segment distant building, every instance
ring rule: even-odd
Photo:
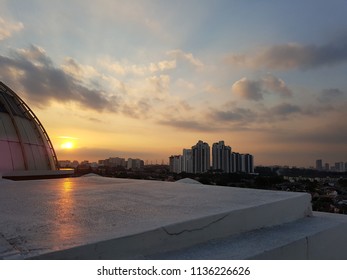
[[[335,165],[335,171],[338,172],[345,172],[345,166],[344,162],[336,162]]]
[[[218,170],[224,173],[230,173],[231,171],[231,147],[229,146],[225,146],[224,141],[220,141],[218,142],[213,144],[212,147],[212,169],[214,170]]]
[[[76,161],[71,162],[70,160],[60,160],[58,161],[59,163],[59,167],[62,168],[76,168],[79,164],[79,162],[75,160]]]
[[[240,154],[232,151],[231,147],[225,145],[224,141],[220,141],[212,144],[212,170],[227,173],[234,173],[239,172],[250,173],[254,173],[254,157],[249,154]],[[169,161],[170,171],[174,173],[179,173],[183,172],[192,173],[205,173],[211,169],[210,154],[210,146],[206,143],[200,140],[196,145],[192,146],[192,149],[183,149],[183,155],[174,155],[170,156]]]
[[[347,162],[336,162],[333,164],[325,163],[323,166],[323,163],[321,159],[317,160],[316,161],[316,170],[323,171],[341,172],[347,172]]]
[[[242,166],[241,171],[245,173],[254,173],[254,169],[253,156],[249,154],[242,154],[241,156]]]
[[[169,159],[169,171],[173,173],[181,173],[182,171],[182,156],[180,155],[171,155]]]
[[[232,166],[231,171],[232,173],[241,172],[242,168],[242,159],[241,154],[234,152],[232,152],[231,157],[231,164]]]
[[[69,160],[59,160],[58,163],[59,163],[59,167],[62,168],[67,168],[71,167],[71,161]]]
[[[206,143],[200,140],[199,140],[197,144],[193,146],[192,147],[193,167],[193,173],[202,173],[207,172],[210,168],[210,146]]]
[[[182,162],[182,172],[191,173],[193,173],[193,157],[192,150],[190,149],[183,149]]]
[[[329,163],[325,163],[325,171],[330,171],[330,167]]]
[[[323,168],[323,163],[321,159],[317,159],[319,160],[316,160],[316,169],[318,170],[322,170]]]
[[[140,159],[135,159],[129,158],[127,162],[127,169],[138,170],[143,168],[144,166],[144,161]]]
[[[103,166],[113,167],[117,167],[122,166],[120,167],[124,167],[128,166],[126,164],[125,158],[113,157],[112,157],[108,159],[105,159],[103,164],[105,165]]]

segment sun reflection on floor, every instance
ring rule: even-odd
[[[61,188],[60,186],[56,206],[56,211],[55,216],[58,222],[57,224],[58,226],[56,229],[56,238],[61,241],[65,242],[76,236],[81,230],[78,221],[76,221],[75,209],[75,197],[74,190],[76,186],[74,180],[67,178],[62,181]]]

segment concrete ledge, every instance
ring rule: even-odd
[[[214,239],[247,232],[258,228],[275,225],[295,220],[299,217],[303,217],[308,214],[302,208],[299,212],[292,209],[290,212],[286,207],[295,203],[298,205],[307,203],[305,197],[298,197],[294,199],[289,199],[277,202],[258,206],[200,218],[170,225],[137,234],[76,247],[65,250],[52,252],[33,257],[35,259],[141,259],[145,255],[153,254],[187,247]],[[300,207],[295,208],[300,210]]]
[[[293,242],[272,250],[260,254],[253,257],[256,259],[292,259],[331,260],[338,259],[347,260],[347,216],[332,214],[315,212],[315,216],[313,220],[306,223],[302,228],[307,230],[306,237],[301,234],[300,239]],[[311,225],[311,229],[307,228]],[[301,228],[299,226],[297,230]]]
[[[0,232],[6,240],[12,240],[11,244],[19,251],[22,258],[79,259],[134,259],[147,255],[155,254],[188,247],[211,240],[254,230],[259,228],[282,224],[311,215],[310,195],[303,193],[278,192],[259,190],[165,182],[106,178],[94,176],[92,177],[13,182],[5,180],[0,181]]]
[[[238,235],[216,240],[211,240],[205,243],[181,250],[147,256],[143,257],[147,259],[251,259],[274,260],[302,260],[307,259],[316,260],[320,259],[327,260],[340,259],[344,260],[347,259],[347,216],[327,213],[315,212],[312,217],[308,217],[292,222],[281,225],[259,229]]]

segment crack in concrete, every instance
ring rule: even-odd
[[[309,257],[309,237],[307,236],[305,237],[306,245],[305,243],[306,247],[306,258],[308,261]]]
[[[21,253],[15,245],[10,242],[10,240],[6,238],[4,234],[0,233],[0,239],[1,237],[0,244],[0,259],[10,259],[16,256],[20,256],[20,252]]]
[[[206,225],[199,228],[191,229],[185,229],[179,232],[175,233],[171,233],[164,227],[161,228],[166,232],[166,234],[174,236],[180,235],[186,232],[191,233],[189,232],[199,231],[203,230],[214,224],[219,222],[227,217],[230,214],[227,214],[217,219],[216,220],[211,222]]]

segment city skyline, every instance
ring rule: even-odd
[[[241,154],[233,151],[231,147],[225,144],[223,140],[213,143],[212,147],[207,143],[199,139],[199,141],[188,149],[183,147],[182,154],[178,155],[171,155],[169,158],[169,168],[172,173],[180,173],[184,172],[189,173],[205,173],[211,171],[225,173],[235,173],[239,172],[250,173],[254,173],[254,159],[253,155],[247,154]]]
[[[211,1],[105,1],[12,1],[0,0],[0,80],[16,92],[35,112],[47,131],[60,160],[96,160],[113,156],[141,158],[150,162],[166,162],[169,154],[180,154],[182,147],[188,147],[198,139],[211,143],[222,139],[240,153],[249,153],[255,156],[257,165],[312,166],[317,158],[324,158],[326,162],[339,162],[347,159],[347,112],[347,82],[345,76],[347,69],[347,21],[345,14],[347,3],[340,1],[260,1],[223,0]]]

